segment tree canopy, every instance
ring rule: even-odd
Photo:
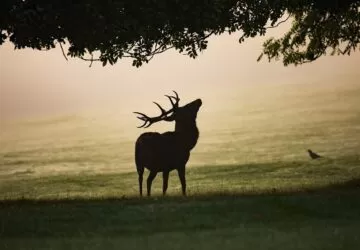
[[[197,57],[199,52],[207,48],[208,38],[213,35],[238,32],[240,44],[248,38],[266,34],[267,29],[277,27],[286,21],[292,22],[292,26],[283,37],[268,39],[263,46],[263,51],[258,60],[265,56],[270,60],[282,60],[284,65],[292,64],[296,65],[313,61],[325,54],[349,54],[360,47],[360,0],[210,0],[50,0],[3,0],[0,4],[0,46],[7,40],[14,44],[15,49],[31,48],[41,50],[55,48],[57,43],[61,46],[65,57],[77,57],[91,62],[101,61],[103,65],[116,63],[120,59],[128,57],[133,59],[133,66],[138,67],[148,62],[156,55],[170,49],[174,49],[193,58]],[[64,51],[62,44],[68,44],[68,50]]]

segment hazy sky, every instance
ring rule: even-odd
[[[120,61],[114,66],[103,67],[95,62],[90,69],[88,63],[77,59],[65,60],[59,48],[47,52],[37,51],[29,49],[13,51],[13,44],[7,43],[0,47],[0,121],[16,118],[24,118],[72,113],[95,110],[100,112],[111,109],[121,113],[126,113],[143,108],[154,100],[166,102],[162,95],[174,89],[178,91],[185,102],[199,97],[215,98],[220,104],[222,99],[228,93],[239,91],[246,86],[280,84],[316,84],[322,82],[340,81],[347,78],[354,82],[359,82],[360,52],[355,53],[351,56],[324,57],[313,63],[295,67],[291,66],[285,67],[279,62],[268,63],[265,59],[259,64],[256,60],[261,51],[261,46],[265,38],[261,37],[248,40],[239,46],[238,41],[239,34],[230,36],[224,35],[210,39],[208,48],[195,61],[174,51],[167,52],[156,57],[148,64],[140,68],[133,68],[129,60]],[[276,29],[267,35],[279,35],[285,29]]]

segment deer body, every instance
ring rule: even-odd
[[[199,131],[196,125],[196,119],[197,113],[203,101],[198,99],[182,107],[176,107],[177,104],[172,102],[170,96],[169,98],[174,108],[166,113],[157,103],[163,113],[160,117],[152,118],[145,116],[144,121],[149,121],[149,126],[153,123],[161,120],[170,121],[175,121],[175,131],[162,133],[152,132],[147,132],[140,135],[136,142],[135,149],[135,161],[137,170],[139,177],[139,187],[140,195],[142,195],[142,186],[144,170],[146,167],[150,172],[147,181],[147,195],[151,196],[151,186],[154,179],[159,172],[163,172],[163,195],[165,195],[167,189],[169,172],[176,169],[178,173],[182,188],[183,195],[186,195],[186,189],[185,168],[190,156],[190,152],[196,145],[199,135]],[[177,95],[177,102],[179,101]]]

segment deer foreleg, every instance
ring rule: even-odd
[[[163,174],[163,195],[165,195],[168,187],[168,181],[169,173],[168,171],[164,171]]]
[[[153,171],[152,170],[149,174],[149,175],[147,179],[147,195],[150,196],[151,194],[151,188],[152,182],[156,176],[157,174],[157,172]]]
[[[143,171],[141,174],[140,172],[138,177],[139,185],[140,196],[142,196],[142,189],[143,175]]]
[[[185,167],[181,168],[179,168],[178,171],[179,178],[181,183],[182,189],[182,193],[185,197],[186,195],[186,184],[185,171]]]

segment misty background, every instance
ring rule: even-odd
[[[335,85],[344,85],[348,83],[359,84],[359,77],[360,53],[356,52],[349,56],[325,56],[312,63],[296,67],[292,66],[284,67],[280,61],[268,63],[265,58],[260,62],[255,61],[262,50],[262,44],[268,37],[281,35],[288,27],[284,27],[270,31],[266,37],[259,37],[251,39],[240,45],[237,41],[239,35],[224,35],[211,38],[207,49],[194,60],[173,50],[157,56],[149,63],[140,68],[131,67],[131,60],[125,59],[120,61],[114,66],[102,67],[100,63],[94,63],[90,69],[88,63],[71,57],[68,62],[63,57],[59,47],[49,51],[39,51],[28,49],[14,51],[12,44],[6,43],[0,47],[0,118],[1,122],[9,120],[78,113],[85,112],[111,112],[115,115],[123,115],[130,114],[133,120],[132,111],[137,110],[152,111],[157,109],[150,103],[154,100],[164,102],[163,95],[172,90],[178,90],[183,103],[199,97],[203,98],[205,102],[204,108],[212,111],[226,109],[228,99],[235,98],[241,103],[240,98],[251,98],[252,94],[266,93],[268,87],[283,85],[275,91],[280,94],[287,89],[285,85],[293,84],[308,85],[304,88],[316,88],[323,83],[325,88],[331,88]],[[246,95],[242,96],[245,91]]]
[[[356,52],[349,56],[325,56],[314,62],[296,67],[292,66],[284,67],[281,62],[256,61],[262,49],[262,44],[268,37],[281,35],[288,27],[269,31],[268,36],[251,39],[242,44],[238,44],[238,35],[224,35],[211,38],[207,49],[194,60],[171,51],[158,55],[150,63],[137,68],[131,66],[131,61],[125,59],[112,66],[103,67],[95,62],[90,69],[88,62],[70,58],[67,62],[62,55],[60,48],[44,52],[29,49],[14,51],[11,44],[7,43],[0,47],[0,135],[1,175],[6,176],[16,173],[25,173],[34,175],[73,171],[77,172],[134,171],[134,143],[138,135],[146,131],[164,131],[173,129],[174,123],[158,123],[147,129],[136,129],[141,123],[132,112],[139,111],[151,115],[159,115],[159,110],[152,102],[157,101],[164,107],[170,107],[168,100],[164,95],[176,90],[181,97],[181,105],[200,97],[203,101],[197,121],[200,132],[199,142],[192,154],[189,166],[236,164],[259,162],[292,161],[307,159],[306,149],[311,148],[325,154],[338,156],[358,154],[360,131],[360,107],[359,103],[360,87],[360,53]]]

